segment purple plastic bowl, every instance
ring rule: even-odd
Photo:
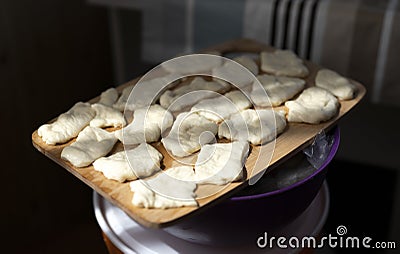
[[[321,167],[305,178],[284,188],[269,192],[252,195],[244,196],[240,192],[234,196],[216,205],[197,214],[187,218],[174,225],[164,228],[165,231],[174,236],[191,242],[210,245],[230,245],[241,244],[245,242],[254,241],[255,237],[267,232],[272,233],[287,225],[300,215],[311,203],[320,189],[327,174],[328,165],[336,154],[340,141],[340,130],[336,126],[330,133],[334,139],[333,144],[327,158]]]

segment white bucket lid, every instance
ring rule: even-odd
[[[116,247],[124,253],[203,253],[233,253],[288,253],[288,249],[281,249],[277,248],[273,249],[261,249],[257,247],[256,241],[259,236],[255,236],[254,242],[246,246],[236,247],[218,247],[195,244],[177,238],[160,229],[155,229],[145,228],[141,226],[124,213],[121,209],[113,205],[95,192],[93,192],[93,199],[95,214],[97,220],[102,230]],[[323,186],[309,207],[297,218],[291,223],[278,232],[273,234],[276,236],[283,236],[288,237],[295,236],[299,237],[308,236],[317,236],[326,222],[329,208],[329,191],[326,181]],[[294,253],[299,250],[293,250]]]

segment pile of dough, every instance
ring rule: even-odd
[[[253,81],[254,83],[254,76],[244,69],[242,65],[235,62],[235,61],[227,59],[225,63],[222,65],[217,67],[212,70],[212,75],[214,78],[218,78],[220,80],[224,80],[229,82],[235,86],[237,88],[241,89],[245,89],[249,86],[250,86]]]
[[[146,108],[142,108],[134,111],[134,118],[132,122],[124,128],[119,130],[115,131],[115,136],[123,143],[127,145],[131,145],[143,143],[147,142],[148,143],[154,142],[159,140],[162,132],[171,127],[173,123],[173,117],[171,113],[160,106],[156,104]]]
[[[189,112],[185,112],[178,115],[174,123],[168,136],[162,138],[161,142],[162,142],[167,151],[171,152],[175,156],[182,157],[187,156],[199,150],[203,144],[207,144],[215,140],[215,136],[218,130],[217,124],[209,120],[202,116],[195,113]]]
[[[200,184],[210,184],[223,185],[235,181],[243,179],[243,168],[249,152],[249,146],[248,142],[237,141],[232,143],[220,143],[205,145],[201,148],[195,166],[196,181]]]
[[[112,107],[115,102],[117,101],[118,97],[118,91],[114,88],[110,88],[100,94],[100,100],[96,103],[102,104],[106,106]]]
[[[255,75],[258,75],[259,71],[259,69],[257,63],[251,58],[247,56],[238,56],[240,57],[233,58],[233,60],[247,68],[247,69]]]
[[[117,140],[114,135],[114,133],[109,132],[100,128],[88,126],[80,132],[75,142],[68,146],[63,149],[61,154],[61,158],[69,162],[76,167],[84,167],[90,165],[94,161],[99,158],[106,155],[110,152]]]
[[[200,77],[195,77],[189,84],[181,86],[175,89],[165,91],[160,97],[160,105],[165,108],[173,112],[178,111],[191,106],[202,100],[213,97],[217,96],[217,94],[226,91],[230,87],[228,83],[213,81],[207,81]],[[216,93],[208,92],[205,91],[212,91]]]
[[[158,208],[163,209],[187,206],[198,206],[197,202],[195,199],[196,196],[195,191],[197,187],[196,183],[186,181],[182,181],[168,175],[168,171],[175,169],[172,168],[160,173],[153,178],[140,181],[138,180],[130,183],[130,187],[133,194],[132,204],[135,206],[147,208]]]
[[[269,52],[261,52],[261,70],[272,74],[281,76],[300,77],[306,77],[309,73],[308,68],[304,65],[302,60],[296,56],[296,54],[289,50],[277,50],[271,53]]]
[[[255,110],[249,109],[234,115],[228,120],[219,125],[218,135],[221,139],[223,137],[231,140],[248,141],[255,145],[264,144],[273,140],[281,133],[283,132],[286,126],[286,119],[283,112],[277,112],[273,110]]]
[[[126,122],[124,117],[122,113],[120,111],[108,106],[106,106],[100,103],[96,103],[92,105],[92,108],[96,111],[96,116],[90,122],[90,126],[95,127],[100,127],[98,128],[105,127],[121,127],[125,126]]]
[[[315,81],[316,86],[323,88],[329,91],[338,98],[342,100],[346,100],[353,99],[356,91],[356,87],[347,79],[335,72],[327,69],[323,69],[318,72]]]
[[[321,122],[326,121],[330,119],[335,116],[338,112],[340,104],[335,96],[328,91],[324,89],[317,87],[311,87],[304,90],[296,100],[286,102],[285,105],[288,109],[288,113],[287,118],[289,122],[303,122],[313,124],[317,124]]]
[[[226,119],[231,115],[235,113],[239,112],[251,107],[251,103],[243,93],[238,90],[234,90],[236,91],[229,92],[223,95],[220,95],[215,98],[207,99],[203,100],[197,104],[192,107],[191,111],[196,112],[201,115],[210,120],[218,123]]]
[[[78,102],[69,110],[65,113],[61,114],[55,122],[50,124],[45,124],[39,127],[38,134],[46,144],[54,145],[58,143],[64,143],[77,136],[82,129],[88,125],[95,115],[95,111],[91,107],[89,103]]]
[[[136,148],[124,151],[118,152],[108,157],[102,157],[93,162],[94,169],[103,173],[106,178],[119,181],[120,182],[135,180],[138,178],[146,177],[152,175],[160,170],[160,163],[163,157],[155,148],[148,144],[142,143]]]
[[[123,110],[124,112],[125,107],[132,90],[134,86],[132,85],[131,85],[124,88],[121,95],[118,99],[118,101],[113,104],[113,107],[118,110],[122,112]]]
[[[286,77],[280,76],[276,76],[265,74],[257,76],[262,86],[255,82],[253,84],[252,90],[250,93],[250,97],[255,105],[263,107],[274,106],[278,106],[292,98],[298,93],[304,89],[305,82],[303,79]]]

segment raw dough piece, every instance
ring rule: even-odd
[[[355,90],[356,92],[356,87],[347,79],[335,72],[327,69],[323,69],[318,72],[315,80],[316,86],[323,88],[329,91],[341,100],[349,100],[354,98]]]
[[[277,112],[273,110],[257,110],[249,109],[239,113],[237,113],[231,116],[229,120],[225,121],[219,125],[218,135],[221,139],[223,137],[231,140],[248,141],[255,145],[264,144],[273,140],[281,133],[283,132],[286,126],[286,119],[283,112]]]
[[[163,172],[169,175],[169,176],[174,178],[178,180],[184,181],[195,182],[197,181],[196,175],[193,167],[189,166],[180,166],[176,167],[173,167],[168,169]]]
[[[61,154],[61,158],[69,162],[76,167],[84,167],[90,165],[94,161],[99,158],[106,155],[110,152],[117,140],[114,135],[115,134],[99,128],[88,126],[80,132],[75,142],[68,146],[63,149]]]
[[[273,52],[261,52],[261,70],[272,74],[281,76],[300,77],[306,77],[309,73],[308,68],[304,65],[302,60],[296,56],[296,54],[289,50],[277,50]]]
[[[126,108],[131,111],[142,108],[148,107],[156,102],[159,98],[162,93],[167,87],[175,85],[177,80],[181,77],[176,73],[168,74],[168,75],[151,79],[143,80],[134,87],[132,94],[132,96],[127,103]]]
[[[130,145],[138,144],[147,142],[148,143],[154,142],[159,140],[161,133],[173,125],[173,118],[172,114],[160,106],[156,104],[151,106],[148,108],[144,108],[134,111],[134,118],[132,122],[124,128],[120,130],[115,131],[115,135],[122,143]]]
[[[251,103],[243,93],[237,90],[219,96],[215,98],[202,100],[202,101],[192,107],[191,112],[198,112],[199,115],[201,115],[210,120],[218,123],[226,119],[231,115],[238,112],[251,107]]]
[[[155,148],[148,144],[142,143],[136,148],[124,151],[118,152],[108,157],[104,157],[100,158],[93,162],[94,169],[103,173],[106,178],[119,181],[120,182],[135,180],[139,178],[146,177],[152,175],[160,170],[160,163],[163,157]],[[129,159],[128,162],[127,155]]]
[[[285,105],[288,109],[287,118],[289,122],[303,122],[307,123],[316,124],[330,119],[335,116],[338,112],[340,104],[335,96],[328,91],[324,89],[317,87],[311,87],[304,90],[296,100],[286,102]]]
[[[174,123],[168,136],[163,137],[161,141],[166,149],[174,155],[181,157],[187,156],[201,149],[201,145],[209,143],[215,140],[215,135],[218,130],[217,124],[195,113],[186,112],[178,115]]]
[[[82,129],[88,125],[95,115],[95,111],[91,107],[89,103],[78,102],[69,110],[65,113],[61,114],[56,121],[50,124],[45,124],[39,127],[38,132],[38,136],[42,137],[43,141],[50,145],[54,145],[58,143],[64,143],[77,136]]]
[[[195,191],[197,187],[196,183],[178,180],[168,175],[169,168],[166,173],[162,172],[153,178],[146,180],[139,181],[139,180],[131,182],[130,187],[133,194],[132,204],[139,207],[150,208],[158,208],[163,209],[187,206],[198,206],[197,202],[195,199],[196,196]]]
[[[126,122],[122,113],[118,110],[109,106],[104,105],[100,103],[96,103],[91,106],[94,110],[95,110],[96,114],[95,118],[91,120],[90,125],[90,126],[95,127],[121,127],[125,126]]]
[[[217,67],[212,70],[212,76],[215,78],[213,79],[218,78],[218,80],[223,80],[227,81],[231,83],[237,88],[241,89],[245,89],[250,86],[253,81],[254,83],[254,78],[250,73],[245,70],[243,66],[239,64],[232,60],[226,60],[226,62],[222,65]]]
[[[257,63],[251,58],[247,56],[238,56],[240,57],[233,58],[233,60],[247,68],[247,69],[255,75],[258,75],[259,73],[259,69]]]
[[[222,63],[222,59],[221,57],[209,54],[195,54],[191,55],[187,55],[183,56],[167,61],[162,64],[162,68],[171,73],[178,73],[184,75],[189,75],[202,74],[209,73],[211,69],[215,68],[216,66],[220,66]]]
[[[169,110],[174,112],[179,111],[187,107],[191,106],[204,99],[214,97],[218,95],[216,93],[206,92],[200,91],[203,90],[211,91],[219,93],[223,92],[229,89],[229,84],[220,82],[212,81],[207,81],[200,77],[195,77],[190,83],[177,88],[172,90],[168,90],[163,93],[160,98],[160,105],[165,108]]]
[[[257,76],[257,77],[262,86],[261,88],[258,83],[253,83],[252,91],[250,93],[250,97],[253,101],[256,106],[266,107],[273,106],[278,106],[284,102],[294,97],[298,93],[303,90],[305,83],[303,79],[294,78],[278,76],[265,74]]]
[[[117,101],[118,97],[118,91],[114,88],[110,88],[100,94],[100,100],[96,103],[102,104],[106,106],[112,107],[113,104]]]
[[[132,85],[125,87],[122,92],[121,96],[119,97],[117,102],[113,104],[113,107],[118,110],[122,112],[124,111],[125,107],[126,104],[130,94],[134,86]]]
[[[223,185],[235,181],[243,179],[243,168],[249,152],[249,146],[248,142],[237,141],[232,143],[219,143],[208,145],[204,145],[201,149],[195,165],[195,172],[198,184],[210,184]]]

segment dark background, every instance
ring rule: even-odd
[[[92,5],[80,0],[62,1],[58,0],[20,1],[2,0],[0,4],[0,48],[1,120],[3,140],[2,148],[1,188],[3,197],[0,215],[1,223],[2,253],[106,253],[94,215],[91,198],[92,190],[73,176],[34,149],[31,143],[31,133],[42,124],[70,108],[75,102],[88,100],[107,88],[116,85],[113,61],[112,42],[110,38],[110,17],[106,8]],[[397,119],[400,115],[399,107],[371,103],[368,94],[366,99],[341,122],[342,140],[339,152],[331,166],[328,178],[332,199],[330,215],[324,231],[333,233],[338,225],[346,225],[354,235],[367,235],[383,241],[396,241],[400,246],[399,211],[400,134]],[[119,10],[121,22],[130,25],[121,27],[124,33],[130,34],[123,43],[131,60],[126,62],[124,82],[146,70],[152,64],[141,62],[140,55],[141,16],[139,12]],[[359,68],[354,68],[353,78],[362,82],[368,87],[370,82]]]
[[[0,208],[2,253],[86,253],[96,253],[105,252],[100,233],[95,223],[91,199],[92,190],[70,174],[35,150],[31,143],[31,133],[42,124],[70,108],[75,102],[88,100],[113,84],[113,80],[107,12],[104,8],[89,6],[83,1],[55,1],[51,0],[31,1],[8,1],[0,1],[0,70],[1,98],[2,154],[1,180],[2,204]]]

